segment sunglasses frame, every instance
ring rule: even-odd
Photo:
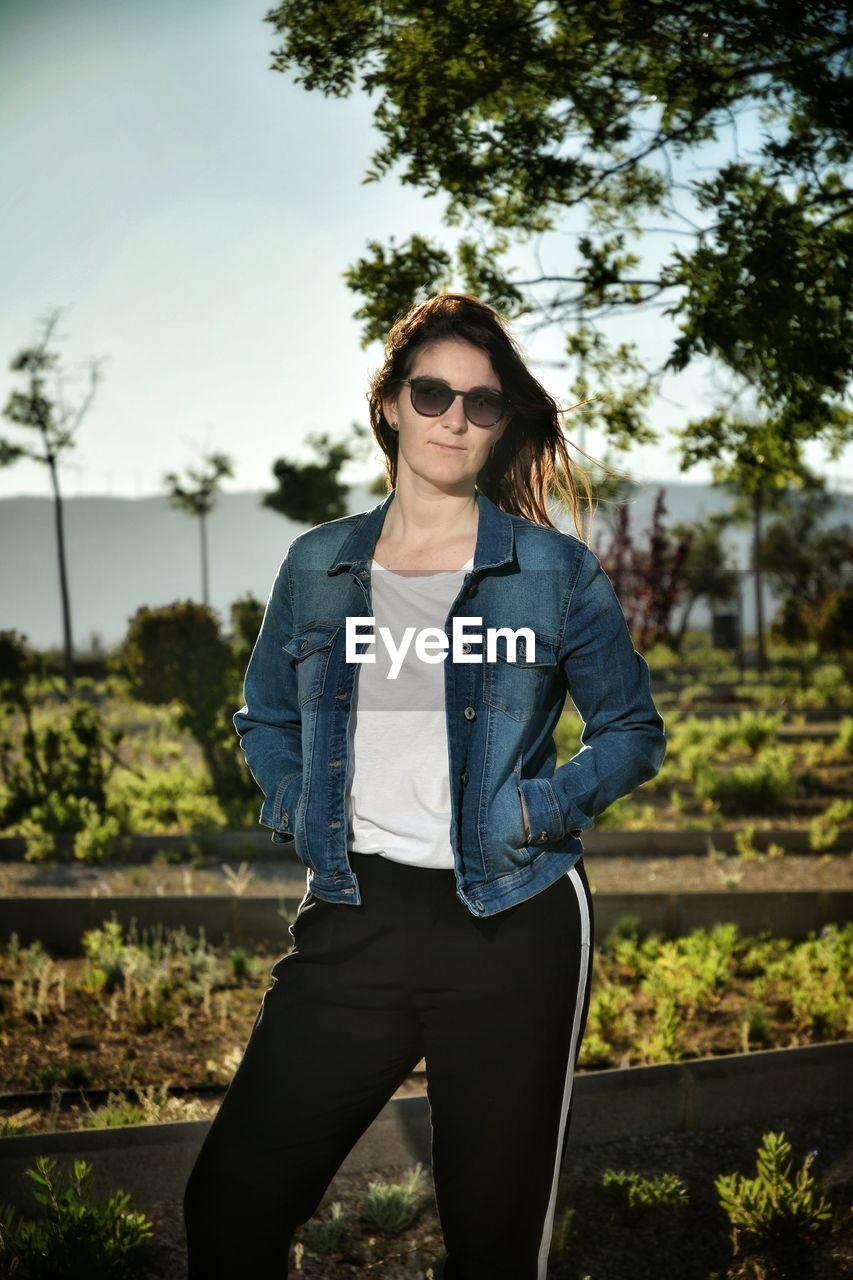
[[[494,423],[485,424],[477,423],[471,418],[466,402],[468,396],[475,396],[484,392],[475,390],[464,391],[452,388],[441,379],[427,376],[411,379],[396,379],[397,384],[409,387],[412,406],[419,415],[431,418],[440,416],[448,410],[457,397],[462,396],[463,408],[467,420],[472,425],[484,430],[494,430],[504,418],[512,402],[501,393],[487,392],[487,394],[494,395],[499,399],[503,407],[499,416]],[[452,394],[452,398],[445,407],[435,414],[423,413],[414,403],[414,391],[418,383],[428,383],[439,384]]]

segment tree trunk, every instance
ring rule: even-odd
[[[70,695],[73,691],[74,677],[74,660],[69,596],[65,550],[63,510],[54,455],[49,454],[48,458],[55,503],[55,523],[61,596],[64,654],[64,673],[67,690]]]
[[[209,607],[209,582],[206,516],[202,513],[199,518],[200,522],[201,555],[202,575],[202,599],[205,607]]]
[[[761,566],[762,527],[763,515],[763,494],[760,484],[756,489],[753,499],[753,542],[752,553],[756,614],[757,668],[762,674],[766,669],[766,652],[763,595],[763,574]]]

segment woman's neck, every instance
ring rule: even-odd
[[[479,514],[475,494],[459,496],[439,494],[434,497],[403,495],[397,490],[387,512],[374,553],[377,562],[389,568],[422,567],[429,565],[436,570],[460,567],[473,553],[476,543]]]

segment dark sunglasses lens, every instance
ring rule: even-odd
[[[479,426],[493,426],[499,421],[503,413],[503,402],[500,396],[484,392],[470,393],[464,397],[464,405],[466,414],[471,422]]]
[[[413,381],[411,387],[411,396],[413,406],[417,412],[425,416],[438,416],[446,411],[452,402],[453,394],[449,387],[440,382],[425,380],[423,381]]]

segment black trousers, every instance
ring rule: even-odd
[[[190,1280],[280,1279],[288,1275],[287,1257],[294,1231],[312,1216],[344,1158],[418,1061],[425,1057],[432,1128],[432,1160],[435,1195],[447,1252],[443,1280],[545,1280],[559,1174],[566,1144],[573,1075],[588,1007],[592,934],[591,898],[582,862],[535,897],[488,918],[475,918],[455,895],[455,872],[406,866],[375,855],[353,853],[349,855],[363,892],[361,905],[330,904],[307,892],[291,929],[296,949],[276,962],[244,1054],[187,1181],[184,1202]]]

